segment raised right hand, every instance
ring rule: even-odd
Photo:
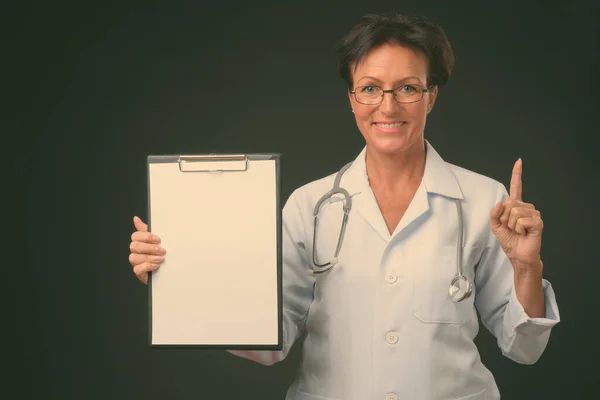
[[[139,217],[135,216],[133,220],[136,230],[131,237],[130,252],[129,261],[133,268],[133,272],[142,283],[147,284],[148,280],[148,273],[159,268],[161,263],[164,261],[165,249],[159,246],[160,238],[156,235],[148,231],[148,226]]]

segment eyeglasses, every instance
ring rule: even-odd
[[[419,84],[403,84],[393,89],[387,90],[375,85],[368,85],[356,87],[351,93],[353,94],[357,102],[367,105],[376,105],[382,102],[385,93],[393,93],[395,100],[401,103],[412,103],[420,101],[422,98],[424,93],[430,91]]]

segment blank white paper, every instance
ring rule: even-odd
[[[161,238],[161,246],[166,249],[165,262],[152,274],[151,291],[151,344],[159,345],[276,345],[278,340],[277,199],[276,167],[275,160],[250,160],[246,171],[202,172],[181,172],[178,163],[149,163],[150,207],[151,230]]]

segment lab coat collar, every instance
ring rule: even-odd
[[[426,139],[425,141],[427,154],[426,155],[426,161],[423,182],[428,193],[434,193],[454,199],[463,199],[463,194],[455,175],[449,164],[445,162],[442,158]]]
[[[445,162],[426,139],[426,161],[423,179],[408,208],[391,236],[369,184],[366,168],[366,148],[365,146],[341,179],[341,187],[345,187],[353,198],[353,208],[370,224],[373,229],[379,233],[384,240],[389,240],[394,236],[429,210],[429,203],[428,194],[434,194],[441,195],[453,199],[463,199],[463,195],[457,180],[449,164]]]

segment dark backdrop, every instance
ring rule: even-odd
[[[563,320],[554,330],[546,352],[535,366],[522,366],[503,358],[492,336],[484,328],[477,340],[484,361],[495,375],[505,399],[590,399],[598,396],[597,261],[598,217],[593,203],[598,197],[597,126],[591,118],[599,113],[599,7],[583,1],[528,1],[518,3],[422,1],[300,2],[200,3],[133,1],[109,2],[15,2],[4,7],[3,58],[5,111],[2,147],[11,163],[5,206],[5,267],[3,276],[5,353],[3,362],[10,370],[9,380],[24,398],[65,399],[282,399],[296,371],[300,345],[280,364],[267,368],[219,351],[149,349],[147,342],[147,290],[133,275],[127,259],[133,214],[147,219],[146,156],[152,153],[281,152],[282,194],[284,201],[294,188],[333,172],[356,155],[364,144],[351,115],[343,82],[335,73],[334,44],[364,13],[376,11],[420,11],[443,24],[456,53],[456,68],[428,120],[426,136],[446,160],[508,183],[513,162],[520,156],[524,161],[524,198],[541,209],[545,227],[542,253],[546,277],[554,284]]]

